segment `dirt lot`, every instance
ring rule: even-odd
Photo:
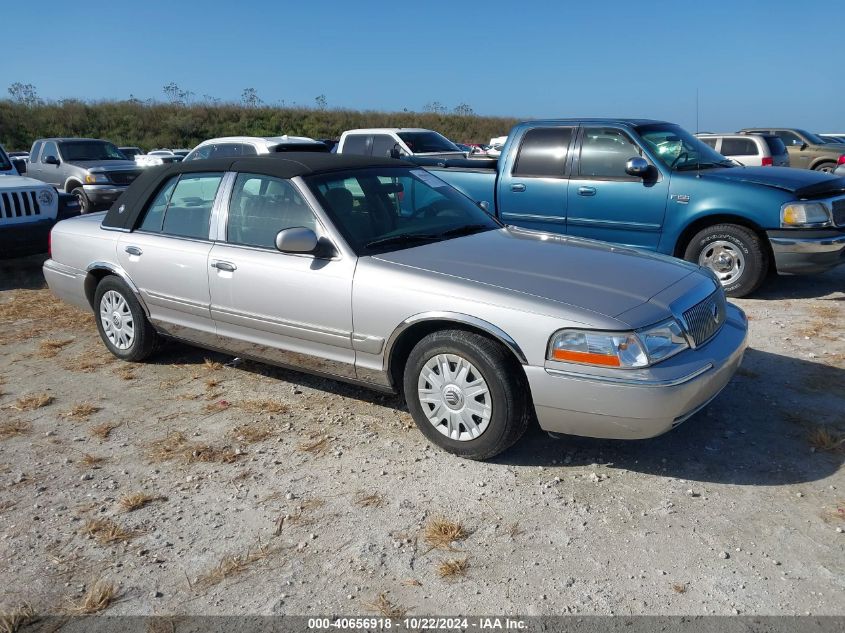
[[[92,317],[57,303],[43,287],[39,258],[0,261],[0,569],[5,569],[0,602],[7,610],[28,602],[39,613],[102,609],[108,614],[397,614],[568,613],[591,614],[845,614],[845,478],[842,474],[845,401],[845,268],[818,277],[774,279],[753,299],[738,301],[751,318],[751,345],[741,371],[718,400],[676,431],[655,440],[628,443],[574,438],[554,440],[534,428],[518,446],[488,464],[460,460],[429,446],[414,426],[401,401],[342,384],[248,362],[231,366],[232,358],[171,344],[150,364],[136,365],[114,361],[99,341]]]

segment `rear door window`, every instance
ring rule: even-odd
[[[342,152],[348,154],[369,155],[369,139],[368,135],[360,134],[350,134],[345,138]]]
[[[514,176],[531,177],[563,178],[567,176],[567,164],[574,128],[566,127],[553,127],[549,128],[535,128],[527,131],[522,140],[512,172]]]
[[[176,237],[207,240],[209,236],[210,217],[213,204],[223,173],[205,173],[203,174],[184,174],[169,181],[159,191],[150,204],[139,228],[143,230]]]
[[[42,141],[36,141],[32,146],[29,158],[30,162],[34,162],[38,160],[38,155],[40,150],[42,146]]]
[[[389,157],[389,152],[393,149],[397,142],[389,135],[383,134],[377,134],[373,135],[371,155],[377,157]]]
[[[722,139],[721,154],[725,156],[751,156],[759,154],[758,147],[754,140],[747,138],[736,138],[726,137]]]

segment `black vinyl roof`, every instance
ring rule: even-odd
[[[112,205],[101,225],[113,229],[132,230],[136,225],[140,214],[149,198],[154,195],[163,183],[175,175],[184,174],[232,171],[265,175],[286,179],[303,176],[339,171],[372,167],[416,167],[411,163],[393,159],[352,155],[308,152],[284,152],[252,157],[226,158],[195,160],[145,169],[142,173]]]

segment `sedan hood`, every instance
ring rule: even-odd
[[[826,173],[805,169],[797,169],[782,167],[746,167],[742,168],[726,168],[702,170],[701,179],[743,182],[776,188],[788,192],[794,193],[799,197],[815,197],[833,194],[845,191],[845,178],[838,178]]]
[[[596,241],[511,228],[507,228],[378,255],[375,259],[468,281],[526,296],[580,308],[612,318],[639,306],[666,289],[699,270],[697,266],[668,257]]]

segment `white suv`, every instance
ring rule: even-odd
[[[325,144],[310,138],[284,135],[275,137],[253,137],[245,136],[216,138],[204,141],[198,145],[185,157],[184,161],[212,158],[233,158],[245,156],[252,156],[282,152],[329,152]]]
[[[383,157],[421,156],[441,158],[463,158],[467,154],[454,143],[436,131],[418,128],[373,128],[369,129],[356,129],[342,132],[336,153]]]
[[[696,135],[699,139],[724,156],[730,158],[744,166],[767,166],[786,167],[790,166],[789,156],[785,146],[780,138],[774,135],[766,134],[702,134]]]

